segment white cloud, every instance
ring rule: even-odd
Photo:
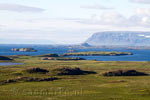
[[[106,13],[102,14],[100,21],[101,24],[105,24],[109,25],[112,24],[116,25],[120,25],[120,23],[122,23],[126,24],[126,18],[124,17],[120,14],[113,12],[108,12],[110,13]]]
[[[150,17],[150,8],[137,8],[136,11],[137,14],[140,15],[149,15]]]
[[[122,15],[116,12],[106,12],[101,14],[101,16],[97,15],[92,15],[91,18],[87,19],[83,19],[77,22],[79,22],[85,24],[92,24],[101,25],[114,26],[119,28],[122,27],[139,27],[148,28],[150,25],[150,9],[148,8],[137,8],[136,13],[137,14],[133,14],[135,15],[128,17],[130,18],[125,17]]]
[[[8,27],[5,27],[0,33],[0,37],[2,37],[8,39],[8,37],[11,39],[16,37],[21,39],[23,38],[27,40],[32,40],[40,39],[40,41],[45,40],[59,41],[59,42],[68,44],[69,43],[79,43],[83,42],[93,33],[100,31],[146,31],[150,31],[149,27],[150,25],[150,17],[148,13],[147,13],[149,10],[145,12],[141,7],[139,12],[139,8],[138,8],[134,15],[129,18],[127,18],[120,14],[116,12],[106,12],[100,15],[92,15],[91,18],[83,19],[85,18],[31,18],[25,19],[23,18],[16,20],[11,21],[7,23],[5,20],[5,24]],[[79,37],[79,36],[83,38],[82,39],[80,38]],[[148,38],[150,37],[145,37]]]
[[[92,15],[91,18],[87,19],[83,19],[81,22],[81,20],[77,22],[79,22],[85,24],[90,24],[88,25],[93,24],[97,25],[110,26],[125,27],[131,26],[129,25],[132,23],[129,22],[127,18],[126,18],[120,14],[115,12],[106,12],[104,13],[100,16],[96,15]]]
[[[146,38],[150,38],[150,36],[145,36]]]
[[[137,36],[148,38],[150,38],[150,35],[145,35],[141,34]]]
[[[80,8],[89,9],[99,9],[106,10],[115,9],[111,7],[107,7],[97,4],[93,4],[95,5],[81,5]]]
[[[136,3],[141,3],[146,4],[150,4],[150,0],[130,0],[131,2]]]
[[[133,23],[135,23],[133,24],[139,26],[143,27],[147,27],[147,29],[150,25],[150,9],[148,8],[137,8],[136,13],[136,14],[130,17],[129,20],[130,21]]]
[[[143,37],[146,35],[141,34],[137,36]]]
[[[13,24],[8,24],[7,27],[0,31],[0,37],[3,37],[3,39],[7,39],[11,41],[11,40],[17,38],[15,37],[28,41],[29,40],[41,41],[46,40],[44,43],[47,41],[51,40],[52,41],[59,41],[59,43],[69,44],[76,43],[80,43],[84,42],[87,38],[91,36],[91,34],[96,32],[103,31],[125,31],[123,30],[132,31],[140,31],[144,30],[145,31],[149,29],[148,26],[145,30],[145,26],[141,25],[140,23],[136,25],[136,21],[131,21],[130,19],[126,18],[120,14],[113,12],[108,12],[106,13],[105,13],[100,16],[95,15],[93,16],[89,19],[69,18],[57,18],[59,19],[54,18],[34,19],[30,19],[34,22],[24,21],[26,20],[20,20],[13,22],[11,23]],[[82,38],[82,39],[80,38],[81,36]],[[133,24],[134,22],[134,26]]]
[[[44,9],[36,7],[32,7],[23,5],[15,4],[0,4],[0,10],[8,11],[19,12],[19,13],[26,12],[33,12],[38,13],[36,12],[41,12],[46,11]]]

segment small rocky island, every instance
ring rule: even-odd
[[[129,55],[134,55],[130,52],[115,52],[117,51],[107,52],[100,51],[96,52],[94,51],[90,51],[88,52],[82,52],[70,53],[66,53],[62,56],[116,56]]]
[[[10,50],[13,51],[18,52],[16,51],[21,52],[36,52],[38,51],[33,48],[14,48]]]
[[[72,52],[77,52],[77,50],[71,49],[67,51],[71,53]]]
[[[86,60],[84,58],[74,57],[64,57],[57,54],[43,54],[45,55],[40,55],[37,57],[42,57],[41,60],[62,60],[66,61],[73,60]]]

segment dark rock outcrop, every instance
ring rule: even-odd
[[[79,68],[74,68],[64,67],[62,68],[56,68],[51,71],[52,74],[57,75],[80,75],[91,74],[95,74],[95,72],[91,71],[84,71]]]
[[[101,75],[106,76],[144,76],[149,75],[143,72],[139,72],[135,70],[118,70],[116,71],[112,71],[106,72]]]
[[[39,55],[39,57],[59,57],[59,55],[54,53],[55,54],[51,54]]]

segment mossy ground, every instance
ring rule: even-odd
[[[50,72],[46,74],[34,74],[24,73],[24,69],[25,70],[29,68],[37,67],[46,69],[50,71],[52,69],[58,67],[78,67],[83,70],[90,71],[94,71],[98,73],[96,74],[82,75],[56,76],[54,77],[60,78],[58,80],[46,82],[22,82],[12,83],[4,85],[0,85],[0,100],[149,100],[150,98],[150,76],[142,76],[114,77],[105,77],[101,75],[103,73],[107,71],[113,70],[124,69],[132,69],[143,72],[148,73],[150,73],[150,62],[120,62],[116,61],[112,62],[98,61],[85,61],[87,60],[79,61],[61,61],[49,60],[43,61],[40,57],[20,56],[15,58],[14,57],[14,62],[18,62],[25,63],[24,65],[8,66],[0,66],[0,81],[10,79],[14,79],[14,78],[27,76],[28,77],[36,77],[43,78],[50,77],[52,76]]]

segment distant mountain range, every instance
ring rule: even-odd
[[[86,40],[84,44],[94,46],[150,46],[150,32],[141,32],[125,31],[111,31],[109,32],[100,32],[93,34],[90,38]]]

